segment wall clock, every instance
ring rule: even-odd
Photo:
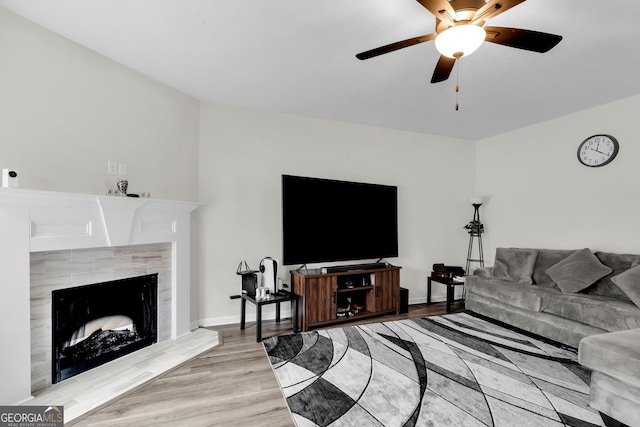
[[[578,147],[577,155],[580,162],[584,165],[590,167],[600,167],[608,164],[617,156],[619,149],[618,141],[613,136],[601,134],[599,135],[594,135],[584,140]]]

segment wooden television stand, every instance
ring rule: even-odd
[[[400,314],[400,286],[399,273],[401,267],[390,266],[373,269],[344,271],[321,274],[321,269],[295,270],[291,272],[292,291],[298,296],[298,312],[299,330],[306,331],[311,328],[332,324],[351,321],[391,313]]]

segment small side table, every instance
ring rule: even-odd
[[[291,301],[292,311],[293,332],[298,333],[297,302],[297,295],[287,291],[286,294],[271,294],[268,298],[257,301],[254,295],[244,294],[241,295],[241,318],[240,329],[245,330],[246,304],[247,301],[256,305],[256,342],[262,342],[262,306],[270,304],[276,304],[276,322],[280,322],[280,303],[284,302]]]
[[[431,297],[432,281],[438,283],[445,285],[447,287],[446,296],[446,312],[449,313],[451,312],[451,305],[454,298],[454,291],[456,286],[464,286],[464,282],[455,281],[451,279],[446,278],[436,278],[428,277],[427,300],[427,304],[431,304]]]

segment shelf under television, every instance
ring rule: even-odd
[[[355,315],[349,317],[339,318],[313,323],[311,326],[310,324],[308,329],[313,329],[325,326],[336,325],[343,323],[347,323],[359,320],[361,320],[386,314],[394,314],[397,312],[394,310],[389,310],[376,312],[372,312],[367,310],[364,310],[359,313]]]
[[[340,293],[356,292],[361,291],[366,291],[374,289],[374,285],[370,285],[366,286],[356,286],[352,288],[347,288],[337,289],[337,292]]]

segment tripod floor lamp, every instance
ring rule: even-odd
[[[469,242],[465,274],[469,275],[473,273],[470,271],[471,263],[477,263],[480,267],[484,267],[484,262],[482,240],[482,234],[484,231],[484,227],[480,220],[479,208],[485,201],[485,196],[472,196],[469,198],[474,210],[473,220],[463,227],[468,231],[470,239]],[[477,254],[477,258],[473,258],[473,253],[474,239],[477,244],[478,249]]]

